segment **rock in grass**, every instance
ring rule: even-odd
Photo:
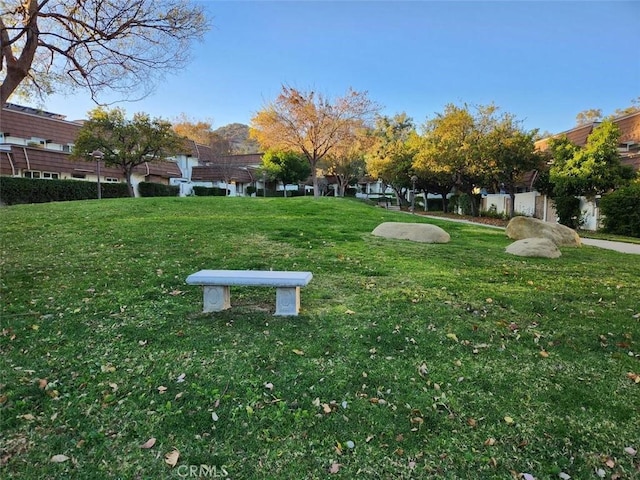
[[[509,238],[516,240],[520,240],[528,238],[546,238],[552,241],[558,246],[562,246],[577,247],[581,246],[581,240],[575,230],[560,224],[549,223],[535,218],[522,216],[518,216],[511,219],[506,228],[506,233]]]
[[[506,252],[517,256],[530,257],[553,258],[557,258],[561,256],[561,253],[556,244],[552,240],[545,238],[529,238],[516,241],[506,248]]]
[[[402,239],[425,243],[448,243],[450,240],[450,235],[440,227],[434,225],[417,223],[386,222],[377,226],[372,232],[373,235],[387,238],[398,239]]]

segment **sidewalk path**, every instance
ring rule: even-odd
[[[606,249],[614,250],[623,253],[640,255],[640,244],[635,244],[629,243],[595,239],[585,238],[581,237],[582,243],[585,245],[593,246]]]
[[[640,255],[640,244],[629,243],[595,239],[585,238],[581,238],[581,240],[584,245],[593,246],[600,248],[612,250],[623,253]],[[478,226],[482,226],[490,228],[495,228],[504,230],[504,228],[470,221],[461,219],[453,219],[448,217],[424,215],[420,215],[427,218],[471,224]]]

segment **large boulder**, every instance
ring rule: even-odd
[[[552,240],[545,238],[529,238],[516,241],[506,248],[506,252],[517,256],[530,257],[557,258],[561,256],[561,253],[556,244]]]
[[[450,235],[440,227],[434,225],[418,223],[386,222],[377,226],[372,232],[373,235],[387,238],[402,239],[426,243],[448,243],[450,240]]]
[[[581,246],[581,240],[577,233],[572,229],[563,225],[545,222],[535,218],[522,216],[518,216],[511,219],[506,228],[506,233],[509,238],[516,240],[531,238],[546,238],[552,241],[558,246],[562,246],[577,247]]]

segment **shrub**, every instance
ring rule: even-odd
[[[556,212],[559,218],[559,223],[574,229],[577,229],[580,225],[581,218],[580,199],[572,195],[565,194],[556,196],[553,200],[554,201]]]
[[[179,186],[168,185],[152,182],[140,182],[138,185],[138,191],[142,197],[151,197],[174,196],[178,196],[180,190]]]
[[[97,199],[97,183],[77,180],[63,180],[33,179],[2,176],[0,180],[0,200],[7,205],[38,203],[43,203],[55,201],[69,201],[76,200]],[[102,198],[120,198],[129,196],[127,185],[123,183],[101,183]]]
[[[246,189],[246,194],[250,196],[256,193],[257,189],[255,186],[247,186]]]
[[[226,189],[222,189],[217,187],[215,187],[193,186],[193,191],[196,196],[226,196],[227,194]]]
[[[602,197],[600,204],[601,211],[604,217],[603,222],[605,231],[612,233],[640,238],[640,184],[633,184],[619,189]]]

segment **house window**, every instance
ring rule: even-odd
[[[86,175],[84,174],[76,173],[72,173],[71,177],[75,179],[86,179]]]
[[[23,177],[25,178],[29,178],[36,179],[41,177],[41,172],[37,171],[36,171],[27,170],[23,172]]]
[[[71,150],[71,146],[67,144],[68,145],[63,145],[62,147],[62,151],[65,152],[69,153]]]
[[[42,172],[42,178],[47,179],[59,179],[59,175],[58,173],[50,172]]]
[[[119,179],[118,178],[110,177],[106,177],[104,180],[104,182],[109,183],[118,183],[119,181]]]

